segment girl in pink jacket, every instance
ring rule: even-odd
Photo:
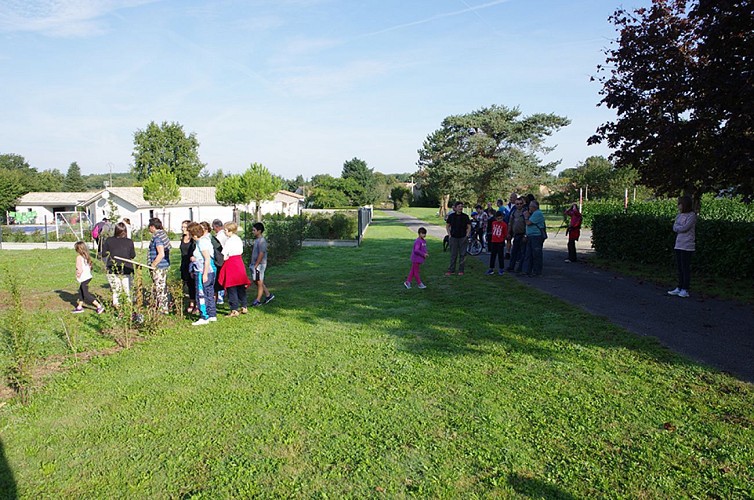
[[[415,240],[411,257],[412,266],[409,274],[404,284],[407,289],[411,289],[411,281],[415,278],[418,284],[418,288],[422,289],[426,288],[420,277],[419,268],[420,266],[428,256],[426,242],[425,237],[426,239],[427,230],[423,227],[418,228],[418,238]]]

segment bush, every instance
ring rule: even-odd
[[[663,217],[634,214],[599,214],[594,217],[592,224],[592,242],[598,256],[618,260],[628,260],[641,263],[658,264],[668,264],[674,262],[673,249],[675,242],[675,234],[672,230],[673,217]],[[696,228],[696,249],[693,264],[694,269],[723,277],[740,278],[754,278],[754,254],[751,250],[754,239],[754,224],[747,222],[721,220],[699,219]]]

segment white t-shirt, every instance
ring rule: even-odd
[[[234,234],[227,238],[225,243],[221,242],[223,246],[223,254],[226,259],[232,256],[239,255],[243,255],[243,243],[239,236]]]

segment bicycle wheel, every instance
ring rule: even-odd
[[[482,251],[482,244],[478,239],[474,239],[468,243],[467,249],[467,253],[473,256],[479,255]]]

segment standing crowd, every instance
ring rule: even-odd
[[[248,312],[247,290],[254,282],[256,295],[250,306],[255,307],[268,303],[275,298],[264,283],[267,264],[267,242],[264,236],[264,226],[260,221],[252,225],[254,240],[248,275],[243,259],[244,243],[237,234],[238,226],[233,222],[224,223],[216,218],[211,226],[206,222],[183,221],[180,245],[180,274],[184,292],[188,297],[187,313],[200,316],[192,324],[198,326],[217,321],[217,306],[227,298],[230,310],[228,317],[236,317]],[[112,227],[106,217],[93,228],[92,233],[97,245],[97,254],[104,262],[112,295],[112,303],[117,309],[123,299],[133,302],[132,283],[135,265],[148,267],[152,280],[152,306],[161,313],[168,314],[172,299],[168,285],[168,274],[171,264],[171,243],[160,218],[151,218],[147,226],[151,235],[145,264],[137,262],[134,244],[130,236],[130,223],[126,218]],[[73,313],[83,312],[85,303],[92,304],[100,315],[106,308],[87,290],[92,277],[92,262],[86,242],[80,241],[74,245],[76,252],[76,277],[79,284],[79,296]]]

